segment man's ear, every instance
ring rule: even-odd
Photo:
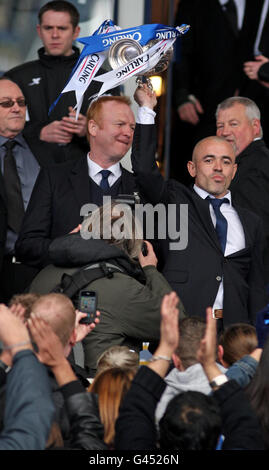
[[[218,362],[222,364],[224,368],[229,368],[229,366],[223,359],[224,354],[224,350],[222,345],[218,345],[217,352],[217,358]]]
[[[172,358],[174,365],[178,370],[183,371],[184,371],[184,369],[182,365],[182,363],[179,357],[180,356],[177,356],[174,352],[172,355]]]
[[[233,174],[232,179],[233,179],[237,171],[237,168],[238,166],[235,162],[233,170]]]
[[[255,118],[252,121],[252,123],[254,131],[254,135],[255,137],[259,137],[261,134],[261,123],[259,119]]]
[[[76,333],[76,329],[74,328],[70,336],[69,343],[70,346],[74,347],[76,343],[77,334]]]
[[[196,177],[196,166],[194,162],[192,161],[188,161],[187,164],[187,168],[189,173],[192,177]]]
[[[37,24],[36,29],[38,35],[40,38],[40,24]]]
[[[73,36],[73,40],[76,40],[80,33],[80,27],[78,26],[76,26],[75,30],[74,28]]]
[[[89,135],[93,136],[94,137],[95,137],[98,129],[98,125],[92,118],[90,121],[89,119],[88,125],[88,129]]]

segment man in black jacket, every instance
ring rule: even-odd
[[[120,194],[132,194],[137,190],[134,175],[121,166],[120,162],[132,144],[135,125],[135,119],[130,106],[130,100],[123,96],[103,96],[93,102],[88,110],[87,119],[88,137],[91,149],[89,153],[76,161],[69,161],[57,166],[42,170],[38,177],[16,246],[17,254],[21,261],[33,266],[42,267],[49,263],[48,250],[51,241],[74,230],[78,230],[83,218],[87,214],[80,211],[85,204],[93,203],[97,206],[104,205],[103,196],[109,196],[113,198]]]
[[[181,298],[188,315],[204,317],[205,308],[211,304],[220,326],[238,322],[246,322],[255,323],[256,313],[267,303],[263,276],[262,250],[264,241],[262,221],[256,214],[233,203],[229,187],[232,180],[236,173],[235,153],[231,144],[221,137],[213,136],[204,139],[195,146],[192,159],[188,164],[188,170],[194,181],[193,188],[189,188],[174,180],[165,180],[157,167],[155,156],[156,141],[154,137],[154,125],[137,125],[133,146],[132,161],[134,171],[143,198],[154,205],[162,203],[167,210],[168,233],[160,243],[163,253],[164,265],[162,272],[172,287]],[[169,219],[169,211],[174,207],[178,233],[170,231],[172,225]],[[221,225],[224,229],[222,235],[226,232],[226,245],[222,247],[219,230]],[[213,208],[219,203],[223,218]],[[137,90],[136,101],[140,102],[140,94]],[[151,99],[149,96],[148,103],[149,108]]]
[[[86,91],[80,114],[77,120],[74,119],[75,115],[74,107],[76,103],[74,92],[64,93],[50,114],[49,110],[64,88],[80,54],[80,50],[72,44],[78,36],[80,31],[79,22],[79,14],[75,6],[66,1],[50,1],[39,10],[39,23],[37,27],[38,34],[43,43],[43,47],[38,51],[39,59],[18,66],[6,72],[5,75],[13,80],[19,85],[23,92],[27,102],[29,118],[25,131],[29,135],[36,135],[39,139],[40,149],[49,146],[50,151],[57,151],[59,160],[76,159],[88,150],[88,146],[86,138],[86,119],[85,115],[89,104],[89,98],[99,90],[100,84],[93,82]],[[115,88],[113,94],[117,93]]]
[[[266,245],[264,254],[265,276],[266,282],[269,283],[269,150],[265,144],[262,137],[261,116],[260,110],[254,102],[248,98],[244,97],[232,97],[225,100],[219,104],[216,114],[217,126],[217,135],[223,137],[229,142],[235,145],[236,151],[236,155],[237,171],[230,187],[234,202],[242,207],[249,209],[259,215],[263,222],[266,239]]]
[[[54,155],[40,152],[35,139],[24,132],[26,109],[25,98],[20,88],[9,79],[1,76],[0,83],[0,179],[1,227],[0,231],[1,253],[1,262],[3,256],[3,266],[0,265],[0,296],[1,302],[7,302],[13,294],[22,292],[36,273],[34,269],[19,263],[15,258],[14,246],[20,229],[23,216],[28,204],[40,168],[55,163]]]
[[[172,168],[173,176],[183,182],[189,182],[190,178],[186,169],[186,161],[190,159],[194,145],[202,138],[214,134],[215,130],[215,122],[214,115],[217,104],[224,99],[239,93],[249,97],[244,87],[251,81],[243,74],[243,63],[251,58],[260,16],[263,0],[248,0],[244,1],[224,0],[180,0],[175,20],[176,24],[186,23],[191,26],[190,31],[181,39],[179,53],[179,60],[176,66],[173,89],[174,93],[174,105],[175,115],[173,140]],[[234,13],[237,18],[235,26],[230,19],[229,7],[233,5]],[[178,155],[178,133],[181,133],[180,147],[183,155]]]

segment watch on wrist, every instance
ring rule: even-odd
[[[227,382],[229,380],[225,374],[221,374],[221,375],[216,376],[209,384],[212,389],[219,387],[223,384]]]

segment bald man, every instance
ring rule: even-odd
[[[152,140],[154,125],[137,125],[134,141],[132,159],[133,167],[140,189],[147,201],[155,205],[161,203],[165,204],[167,215],[175,203],[176,210],[177,228],[179,232],[179,242],[175,243],[169,220],[166,240],[161,240],[164,265],[162,272],[168,281],[181,298],[189,316],[205,316],[206,307],[213,306],[213,316],[217,319],[219,332],[227,325],[237,322],[255,323],[256,314],[266,303],[263,275],[262,257],[263,235],[261,221],[254,213],[233,205],[229,186],[236,172],[235,153],[233,146],[222,138],[214,136],[203,139],[194,148],[192,160],[187,163],[187,168],[194,181],[193,187],[189,188],[174,180],[164,180],[156,164],[155,155],[155,146]],[[143,152],[139,143],[143,137],[148,144],[148,150]]]

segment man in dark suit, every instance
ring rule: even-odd
[[[237,172],[231,184],[230,188],[234,203],[251,210],[260,216],[263,222],[266,238],[266,242],[264,255],[265,275],[266,282],[269,283],[269,151],[262,137],[261,116],[258,106],[251,100],[244,97],[232,97],[225,100],[219,104],[216,114],[217,128],[217,135],[223,137],[229,142],[235,145],[236,153]]]
[[[110,196],[114,198],[120,194],[133,194],[136,190],[135,176],[120,165],[120,161],[129,149],[132,143],[135,124],[135,119],[130,106],[130,101],[127,97],[119,96],[103,96],[92,103],[88,111],[87,118],[88,139],[91,151],[76,162],[72,161],[40,171],[24,220],[20,235],[16,244],[16,252],[20,259],[26,263],[40,268],[49,262],[48,251],[51,240],[74,230],[78,230],[83,218],[81,214],[81,209],[85,204],[92,203],[102,205],[104,196]]]
[[[260,109],[261,115],[261,122],[263,129],[263,138],[267,146],[269,145],[269,91],[268,87],[269,73],[269,23],[269,4],[268,0],[264,0],[260,13],[259,24],[253,47],[252,55],[247,60],[244,65],[244,71],[249,79],[245,83],[246,87],[240,92],[241,96],[246,96],[252,99]]]
[[[188,170],[195,183],[192,190],[174,180],[165,181],[160,173],[155,160],[155,142],[153,137],[154,127],[137,125],[134,141],[132,158],[133,168],[143,197],[154,205],[163,203],[168,210],[176,205],[177,228],[182,221],[181,205],[185,205],[182,210],[188,211],[188,225],[180,227],[180,238],[187,238],[185,244],[172,249],[170,232],[163,245],[165,264],[162,272],[172,287],[180,296],[188,314],[192,316],[199,315],[204,317],[207,306],[212,306],[220,326],[238,322],[255,322],[255,315],[266,303],[263,275],[262,253],[263,237],[262,221],[256,214],[232,204],[231,195],[228,189],[236,171],[235,154],[232,145],[223,138],[212,136],[204,139],[195,146],[192,159],[188,164]],[[136,98],[140,105],[144,97],[137,93]],[[219,209],[213,207],[221,203]],[[147,106],[151,107],[149,97]]]
[[[18,262],[14,255],[14,247],[20,228],[23,216],[28,204],[34,184],[39,172],[40,167],[55,163],[51,155],[36,152],[35,138],[29,139],[24,135],[26,104],[22,91],[16,84],[3,76],[0,80],[0,176],[1,182],[0,186],[1,212],[1,243],[4,249],[3,265],[0,274],[0,295],[2,303],[8,301],[12,294],[22,292],[35,273],[33,269]]]
[[[184,23],[190,24],[191,28],[188,33],[180,39],[179,58],[175,68],[173,89],[175,114],[171,161],[171,174],[183,182],[190,182],[190,178],[186,169],[186,162],[191,158],[193,147],[200,139],[215,133],[215,110],[218,103],[228,97],[240,93],[246,82],[250,82],[243,72],[243,62],[252,57],[254,44],[263,0],[252,1],[232,0],[180,0],[175,20],[177,25]],[[177,138],[180,131],[182,136],[180,146],[183,151],[180,158],[178,154],[178,142]],[[233,10],[236,17],[233,24],[231,17]]]

